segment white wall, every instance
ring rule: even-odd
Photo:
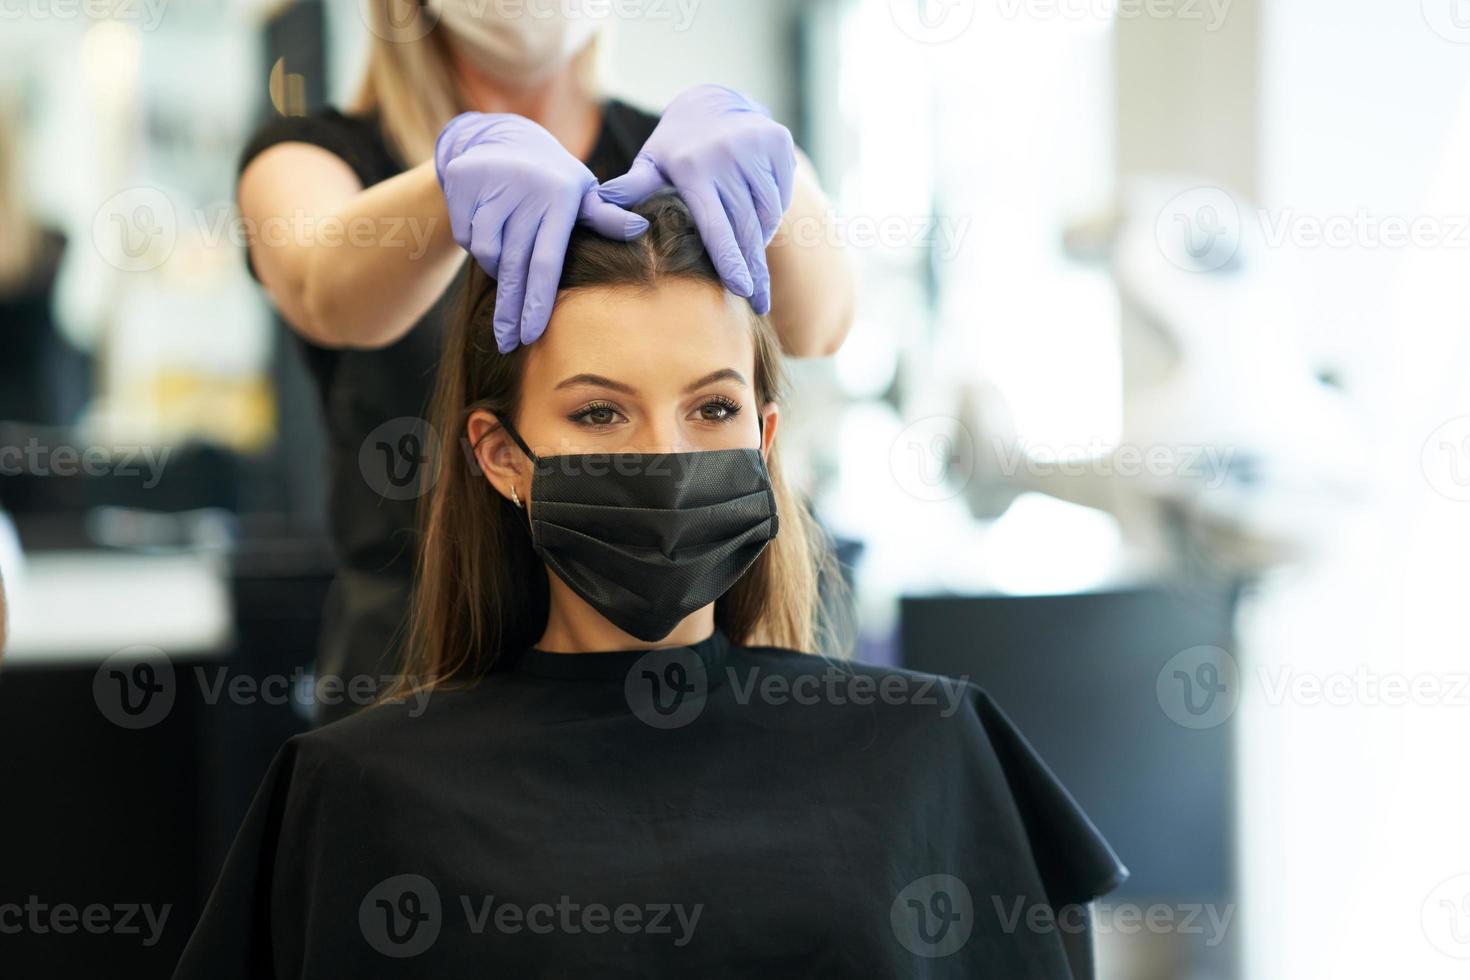
[[[1318,677],[1367,669],[1370,677],[1436,686],[1439,692],[1399,706],[1358,694],[1341,705],[1294,702],[1255,711],[1255,782],[1247,787],[1250,855],[1245,902],[1252,942],[1252,975],[1303,978],[1404,976],[1424,980],[1465,976],[1470,966],[1470,864],[1464,748],[1470,741],[1470,713],[1452,689],[1466,677],[1464,556],[1470,545],[1470,504],[1463,492],[1464,443],[1436,427],[1470,412],[1468,326],[1470,322],[1470,232],[1455,230],[1470,222],[1470,39],[1459,0],[1382,3],[1323,0],[1271,0],[1262,20],[1261,199],[1266,212],[1280,228],[1335,221],[1352,228],[1346,243],[1291,248],[1301,321],[1320,349],[1330,351],[1361,405],[1378,483],[1370,521],[1344,538],[1345,553],[1335,566],[1320,570],[1256,624],[1262,663]],[[1389,221],[1420,222],[1446,240],[1423,247],[1385,245]]]
[[[1241,781],[1242,887],[1238,919],[1248,952],[1243,976],[1342,979],[1391,975],[1427,980],[1465,976],[1470,952],[1470,840],[1463,746],[1470,743],[1470,716],[1453,691],[1467,677],[1464,556],[1470,549],[1470,444],[1453,421],[1470,412],[1470,130],[1470,27],[1462,0],[1235,0],[1217,32],[1168,18],[1118,23],[1118,167],[1123,174],[1157,168],[1185,170],[1234,185],[1257,199],[1255,217],[1293,235],[1274,250],[1292,286],[1293,308],[1283,311],[1323,362],[1337,369],[1359,411],[1369,479],[1362,512],[1316,560],[1273,577],[1248,604],[1242,624]],[[1387,222],[1421,223],[1442,240],[1423,246],[1386,245]],[[1314,244],[1293,233],[1335,222],[1349,231],[1342,244]],[[1432,693],[1409,704],[1385,703],[1393,683],[1419,684]],[[1311,685],[1336,686],[1332,695],[1312,696]]]

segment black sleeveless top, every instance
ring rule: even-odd
[[[444,322],[460,292],[459,276],[410,332],[391,346],[375,350],[338,350],[319,347],[293,333],[319,390],[328,438],[329,522],[340,565],[325,612],[317,675],[381,680],[394,672],[406,612],[416,550],[415,524],[420,484],[418,470],[427,441],[427,404],[441,350]],[[307,116],[278,118],[264,125],[246,146],[239,161],[239,173],[265,149],[285,141],[318,145],[345,160],[366,188],[407,170],[385,139],[375,114],[354,116],[329,108]],[[601,181],[627,172],[659,118],[614,99],[603,104],[603,125],[587,165]],[[322,703],[320,721],[331,720],[361,706],[362,699],[341,698],[338,706]]]

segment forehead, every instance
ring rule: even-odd
[[[559,297],[544,336],[529,348],[522,382],[524,394],[547,391],[568,376],[589,371],[630,385],[647,394],[677,390],[694,379],[719,369],[735,368],[754,384],[755,350],[748,303],[716,285],[697,281],[672,279],[660,283],[658,287],[618,286],[574,291]]]

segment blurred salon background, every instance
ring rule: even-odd
[[[606,87],[653,111],[692,83],[721,81],[766,102],[812,157],[838,209],[831,226],[791,232],[842,237],[861,268],[858,324],[836,357],[796,362],[781,435],[815,512],[840,544],[856,607],[855,656],[972,678],[1005,704],[1134,873],[1098,910],[1099,974],[1108,980],[1463,976],[1470,957],[1470,671],[1465,622],[1470,483],[1470,13],[1459,0],[1343,4],[1319,0],[648,0],[614,5],[599,51]],[[359,0],[0,0],[0,559],[11,615],[0,683],[0,904],[169,908],[158,930],[0,929],[0,975],[166,977],[181,950],[252,793],[280,741],[307,726],[322,602],[335,562],[326,536],[320,411],[297,348],[247,273],[233,187],[239,150],[263,119],[350,101],[370,38]],[[118,693],[119,666],[159,694],[145,705]]]

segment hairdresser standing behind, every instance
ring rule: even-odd
[[[774,235],[784,222],[823,227],[830,209],[810,166],[764,109],[729,89],[704,85],[680,95],[659,118],[598,93],[593,76],[599,20],[567,12],[568,4],[534,1],[509,5],[467,0],[377,0],[363,5],[373,37],[365,78],[354,106],[270,121],[252,140],[240,158],[239,205],[247,227],[261,229],[249,246],[250,269],[300,340],[321,394],[328,435],[329,511],[340,568],[326,607],[317,667],[318,679],[341,679],[343,694],[318,693],[318,725],[365,706],[366,677],[379,685],[396,671],[415,559],[415,515],[431,437],[422,424],[446,314],[468,251],[501,285],[494,332],[501,351],[535,341],[546,327],[569,234],[578,223],[611,238],[636,238],[647,224],[625,210],[666,184],[675,187],[694,210],[703,240],[730,289],[770,316],[788,355],[830,355],[845,337],[852,314],[853,281],[846,255],[825,235]]]

